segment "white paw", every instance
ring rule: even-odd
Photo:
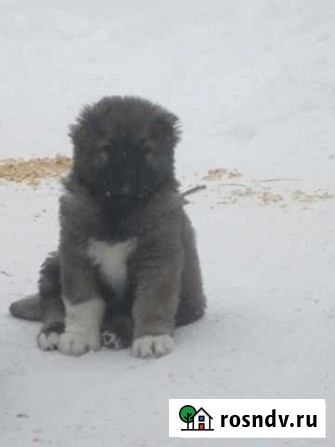
[[[113,349],[117,350],[122,349],[123,345],[121,338],[120,338],[113,332],[108,331],[104,331],[102,334],[102,342],[103,346]]]
[[[143,336],[134,340],[133,345],[133,353],[135,357],[146,358],[160,357],[165,355],[169,353],[173,350],[174,346],[173,340],[170,336],[165,334],[166,335],[159,335],[155,336],[149,335]]]
[[[66,355],[78,356],[83,354],[88,351],[94,351],[98,350],[101,346],[100,340],[100,336],[99,332],[65,332],[60,335],[58,346],[58,350]]]
[[[56,332],[49,332],[51,333],[40,332],[37,337],[37,342],[40,349],[44,351],[54,350],[58,348],[59,338],[60,338],[60,334]]]

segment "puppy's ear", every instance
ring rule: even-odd
[[[179,118],[175,115],[171,113],[164,110],[158,109],[154,116],[152,123],[151,129],[153,138],[157,140],[170,142],[173,146],[179,141],[181,132],[180,129],[180,123]]]
[[[75,143],[77,134],[78,133],[79,125],[77,124],[72,124],[69,126],[69,130],[68,135],[72,141],[74,143]]]
[[[92,119],[90,115],[92,111],[92,107],[89,105],[85,105],[82,109],[77,118],[76,123],[70,125],[68,135],[71,139],[74,144],[78,142],[80,137],[84,136],[87,132],[90,127]]]

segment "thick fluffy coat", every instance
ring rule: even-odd
[[[161,356],[173,350],[172,332],[175,326],[195,321],[204,314],[205,302],[193,229],[183,208],[184,202],[174,175],[174,148],[179,138],[178,119],[163,108],[143,99],[130,97],[108,97],[84,109],[70,133],[74,146],[74,161],[72,171],[64,183],[65,190],[60,200],[60,239],[59,250],[48,257],[41,270],[39,295],[12,304],[11,311],[14,316],[43,320],[43,326],[37,340],[42,349],[57,349],[65,354],[76,355],[100,348],[101,342],[114,347],[128,346],[132,342],[134,355],[141,357]]]

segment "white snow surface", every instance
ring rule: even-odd
[[[0,303],[0,447],[49,446],[111,446],[130,447],[214,445],[258,447],[283,446],[335,446],[335,307],[334,303],[335,233],[334,221],[335,111],[335,4],[333,0],[175,1],[166,2],[125,0],[121,2],[77,0],[40,1],[2,0],[0,10],[1,79],[0,86],[0,158],[71,154],[67,130],[82,105],[112,94],[132,94],[146,97],[166,106],[179,116],[183,124],[183,138],[176,152],[177,171],[183,188],[206,182],[208,189],[191,196],[187,209],[196,230],[209,311],[203,320],[175,332],[175,351],[158,360],[143,360],[132,357],[131,350],[104,350],[77,358],[39,351],[35,343],[39,324],[15,320],[8,315],[9,303],[35,291],[39,268],[47,252],[56,248],[58,236],[57,203],[60,191],[58,182],[45,182],[36,188],[6,183],[0,185],[1,242],[0,273],[2,297]],[[327,398],[328,425],[327,440],[185,440],[168,438],[168,398]],[[262,206],[256,195],[240,195],[237,189],[249,186],[255,190],[281,194],[285,200]],[[220,182],[202,179],[209,168],[237,169],[243,176]],[[297,189],[310,193],[328,194],[327,198],[303,202],[293,199]],[[237,200],[222,202],[228,190]]]

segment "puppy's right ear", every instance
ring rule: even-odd
[[[92,106],[86,104],[81,110],[77,119],[75,123],[70,125],[68,135],[71,139],[74,144],[78,143],[79,138],[85,138],[85,137],[89,131],[93,124],[92,111]]]

